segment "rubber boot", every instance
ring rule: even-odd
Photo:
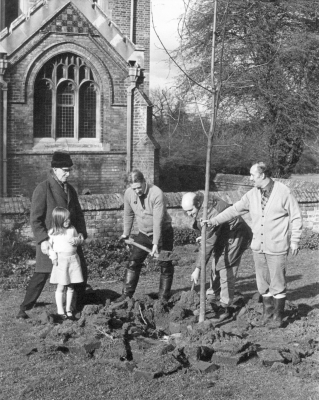
[[[159,299],[164,301],[168,301],[170,297],[170,293],[173,280],[174,272],[174,267],[170,262],[168,265],[162,266],[161,267],[160,281],[159,288]]]
[[[270,322],[274,314],[274,300],[273,296],[262,296],[263,302],[263,313],[261,321],[260,320],[257,324],[256,322],[256,326],[264,326]]]
[[[131,268],[134,267],[134,269],[126,269],[124,275],[123,287],[122,294],[120,297],[113,301],[113,303],[119,303],[127,299],[128,298],[132,298],[135,292],[139,279],[141,268],[141,266],[137,266],[135,262],[131,262],[130,265]]]
[[[269,324],[269,328],[273,329],[277,328],[281,328],[283,323],[284,312],[286,297],[278,298],[274,297],[274,314],[273,319]]]

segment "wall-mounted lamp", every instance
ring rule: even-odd
[[[144,71],[137,62],[133,60],[129,60],[128,62],[129,68],[129,74],[130,82],[133,86],[134,85],[137,83],[142,83],[144,78],[144,76],[143,71]]]

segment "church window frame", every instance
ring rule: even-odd
[[[57,142],[62,141],[75,142],[79,143],[84,142],[99,142],[99,137],[100,93],[100,89],[91,67],[81,56],[71,53],[63,53],[53,57],[44,64],[37,75],[34,86],[34,142],[51,141]]]

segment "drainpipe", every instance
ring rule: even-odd
[[[134,27],[134,18],[135,4],[135,0],[131,0],[131,8],[130,25],[130,39],[133,43]]]
[[[0,47],[0,95],[2,98],[2,108],[1,112],[2,120],[2,167],[3,174],[2,177],[2,189],[1,193],[3,197],[7,197],[7,94],[8,86],[4,79],[4,74],[7,68],[8,63],[6,59],[7,54],[5,50]]]
[[[134,108],[134,91],[137,86],[138,80],[142,73],[141,69],[136,61],[129,61],[129,71],[130,85],[127,89],[127,154],[126,173],[130,172],[132,168],[132,146],[133,130]]]

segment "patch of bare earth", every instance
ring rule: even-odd
[[[219,324],[210,318],[212,311],[210,304],[207,305],[207,318],[205,323],[198,324],[199,287],[190,292],[190,277],[194,264],[196,246],[188,246],[175,248],[181,259],[176,269],[173,287],[173,294],[168,304],[164,304],[156,299],[159,276],[156,266],[141,277],[135,299],[115,306],[110,303],[121,292],[121,283],[113,281],[89,281],[93,289],[88,291],[89,303],[75,321],[57,322],[55,318],[54,289],[48,285],[35,308],[29,312],[30,319],[22,321],[14,319],[25,291],[2,291],[0,311],[1,339],[0,374],[1,378],[0,399],[104,399],[262,399],[301,399],[314,400],[319,398],[318,384],[319,380],[319,286],[318,251],[304,250],[296,257],[289,257],[288,277],[289,289],[284,328],[271,330],[257,327],[255,323],[261,317],[262,305],[258,302],[252,256],[249,251],[244,255],[237,279],[237,292],[232,318]]]

